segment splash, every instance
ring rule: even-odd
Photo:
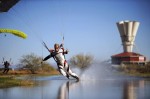
[[[111,64],[107,63],[94,63],[96,64],[92,64],[89,68],[84,71],[77,69],[75,69],[75,71],[78,75],[79,74],[80,79],[83,80],[99,80],[106,79],[110,79],[110,77],[114,76],[114,73],[111,69]]]

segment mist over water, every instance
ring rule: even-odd
[[[145,78],[132,76],[124,75],[119,73],[119,72],[112,69],[111,64],[106,62],[107,63],[98,63],[94,64],[89,68],[79,75],[81,80],[79,83],[75,84],[77,87],[73,90],[70,93],[70,99],[75,99],[72,97],[85,99],[87,98],[100,99],[150,99],[150,96],[148,92],[150,91],[150,80],[149,78]],[[72,93],[76,94],[76,96],[72,95]],[[78,73],[80,72],[82,71],[78,71]],[[82,92],[82,96],[81,94]],[[78,92],[80,93],[77,93]]]
[[[106,63],[94,63],[96,64],[92,64],[90,67],[83,71],[81,70],[77,70],[76,68],[75,72],[78,74],[79,74],[80,79],[83,80],[96,80],[107,79],[111,77],[114,77],[115,76],[115,72],[112,70],[110,65],[112,64]]]

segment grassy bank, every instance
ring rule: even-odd
[[[7,76],[9,75],[5,76],[7,75],[3,76],[1,74],[0,79],[0,88],[5,88],[17,86],[29,86],[34,85],[34,82],[33,81],[25,80],[15,79],[15,77],[13,76],[9,76],[11,75]]]
[[[40,71],[35,72],[35,74],[30,74],[32,73],[28,70],[17,70],[13,71],[11,70],[7,73],[9,74],[3,74],[1,69],[0,74],[0,88],[5,88],[17,86],[31,86],[36,85],[36,82],[31,80],[32,79],[21,79],[23,80],[19,79],[16,79],[16,77],[25,75],[34,76],[45,76],[58,75],[59,73],[59,72],[55,70],[50,72],[46,72]]]
[[[10,71],[6,74],[1,73],[3,72],[2,68],[0,71],[0,75],[15,75],[15,76],[19,75],[17,76],[22,75],[28,75],[32,74],[30,70],[8,70]],[[37,71],[33,74],[36,75],[48,75],[46,76],[51,75],[56,75],[60,73],[56,70],[48,71],[48,72],[40,70],[38,71]]]

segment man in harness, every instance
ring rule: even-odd
[[[57,64],[59,71],[61,74],[69,79],[70,75],[71,76],[76,79],[79,80],[79,78],[76,74],[72,72],[65,58],[65,54],[68,54],[68,50],[64,50],[62,43],[61,45],[57,44],[54,45],[54,50],[49,50],[50,54],[51,55],[49,55],[42,60],[45,61],[52,57],[53,57]]]
[[[3,75],[4,73],[7,74],[8,73],[10,64],[8,61],[5,61],[4,64],[4,68]]]

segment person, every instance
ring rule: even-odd
[[[8,73],[10,64],[8,61],[5,61],[4,64],[4,68],[3,75],[4,73],[7,74]]]
[[[64,76],[68,78],[68,80],[70,76],[78,80],[79,82],[79,76],[78,78],[77,74],[73,73],[68,64],[65,58],[65,54],[68,54],[68,50],[66,50],[63,48],[63,44],[59,45],[60,44],[54,44],[54,51],[53,49],[49,50],[50,54],[51,55],[46,56],[43,60],[44,61],[48,60],[48,59],[53,57],[57,64],[59,72]]]

